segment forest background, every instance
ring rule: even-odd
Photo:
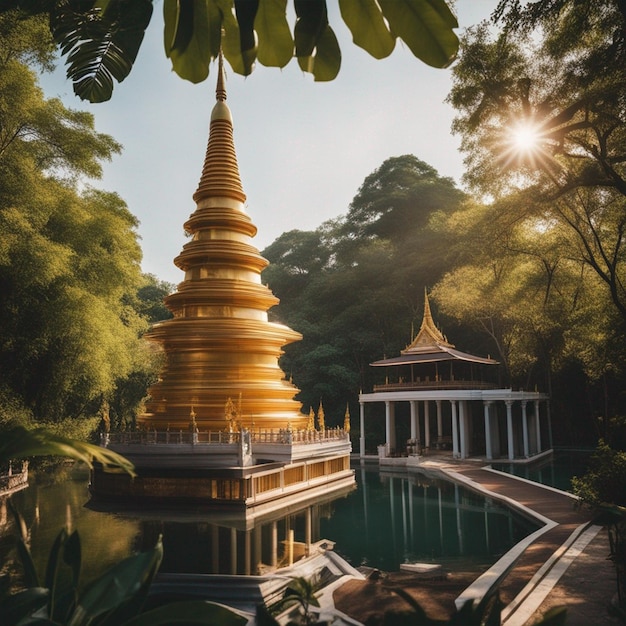
[[[502,2],[494,24],[471,28],[463,39],[449,100],[458,113],[452,130],[460,135],[467,166],[465,191],[426,163],[427,155],[392,155],[365,179],[344,215],[311,231],[286,231],[261,253],[271,262],[263,277],[281,301],[270,315],[302,333],[303,341],[287,346],[280,365],[298,388],[304,414],[324,403],[327,426],[342,425],[346,407],[358,415],[358,394],[385,378],[369,363],[404,349],[420,325],[426,288],[435,318],[450,341],[464,351],[497,358],[501,385],[550,392],[555,445],[592,447],[601,439],[620,449],[624,449],[626,341],[624,335],[626,316],[624,229],[626,224],[625,123],[626,16],[620,3],[565,0],[519,8],[515,2]],[[51,67],[55,51],[45,19],[17,19],[15,12],[0,14],[0,405],[0,419],[44,424],[63,433],[86,436],[108,419],[113,429],[132,429],[148,386],[158,373],[159,357],[141,338],[149,324],[168,315],[161,298],[174,287],[142,272],[136,218],[118,195],[93,188],[103,162],[121,150],[114,138],[96,131],[92,115],[67,109],[58,99],[46,99],[38,85],[37,71]]]

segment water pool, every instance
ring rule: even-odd
[[[481,572],[537,526],[489,498],[482,497],[451,482],[415,472],[385,473],[375,467],[356,467],[357,487],[348,493],[316,501],[303,506],[286,506],[284,511],[251,520],[237,519],[198,510],[105,512],[88,509],[88,484],[86,476],[58,475],[55,480],[35,480],[29,488],[13,496],[13,501],[26,521],[31,549],[40,572],[44,571],[47,555],[57,533],[63,527],[79,530],[85,560],[83,580],[89,580],[132,552],[152,548],[159,535],[163,536],[165,556],[160,571],[220,574],[256,574],[287,563],[287,558],[297,558],[307,544],[326,539],[335,543],[335,551],[356,567],[364,565],[388,571],[395,571],[404,562],[432,562]],[[13,522],[2,501],[0,515],[0,558],[5,576],[16,577],[15,551],[12,546]]]
[[[500,463],[494,463],[492,468],[565,491],[571,491],[571,478],[575,476],[580,477],[586,473],[593,450],[556,450],[552,456],[527,465]]]

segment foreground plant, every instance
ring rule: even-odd
[[[22,530],[24,526],[19,515],[13,510],[20,533],[17,542],[17,549],[23,568],[25,589],[17,592],[5,594],[0,600],[0,623],[4,626],[17,626],[36,623],[75,626],[85,626],[96,623],[100,626],[154,626],[174,624],[218,624],[226,626],[242,626],[248,623],[247,618],[226,607],[206,601],[175,602],[146,609],[150,586],[162,560],[163,549],[160,537],[153,550],[127,557],[81,589],[80,576],[82,558],[79,534],[76,530],[70,534],[64,529],[58,534],[49,555],[44,579],[40,581]]]
[[[83,462],[91,469],[94,461],[107,466],[117,466],[133,476],[135,476],[134,465],[126,458],[112,451],[93,444],[57,435],[42,427],[30,429],[18,424],[10,424],[1,429],[0,446],[0,466],[4,466],[13,460],[36,456],[57,456],[69,458]]]
[[[292,30],[289,24],[288,0],[196,0],[192,2],[165,0],[162,6],[165,56],[171,61],[173,70],[182,78],[197,84],[207,78],[211,60],[217,57],[221,49],[235,72],[246,76],[251,73],[256,62],[266,66],[283,68],[295,57],[301,69],[312,74],[317,81],[332,81],[338,74],[341,63],[341,52],[337,38],[330,25],[326,0],[293,0],[292,7],[296,19]],[[51,32],[62,54],[67,57],[67,74],[80,98],[94,102],[106,101],[111,97],[115,82],[122,82],[131,72],[153,13],[153,0],[27,0],[5,0],[0,11],[48,16]],[[459,25],[445,0],[360,0],[338,0],[341,18],[351,33],[355,44],[377,59],[387,57],[395,48],[397,39],[401,39],[417,58],[434,67],[447,67],[455,58],[458,48],[458,39],[454,31]]]

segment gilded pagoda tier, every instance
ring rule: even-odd
[[[200,182],[194,198],[198,208],[183,225],[190,238],[174,262],[185,274],[184,280],[164,302],[174,317],[154,325],[146,337],[162,347],[165,361],[158,382],[150,388],[145,412],[138,421],[149,429],[187,429],[193,424],[201,430],[223,430],[234,426],[259,429],[304,428],[308,418],[300,412],[300,404],[293,399],[298,389],[287,380],[278,363],[285,344],[301,339],[301,335],[285,326],[269,321],[267,311],[279,301],[261,281],[261,272],[268,264],[252,243],[256,228],[245,211],[245,195],[241,186],[232,135],[232,118],[224,101],[226,93],[218,88],[218,101],[212,112],[208,146]],[[228,411],[229,407],[236,406],[236,421]]]

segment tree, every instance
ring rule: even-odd
[[[509,0],[501,2],[495,17],[501,19],[505,29],[495,38],[484,24],[468,32],[461,57],[454,70],[454,84],[449,100],[459,113],[453,127],[461,136],[468,166],[467,182],[487,197],[509,196],[509,204],[549,226],[558,224],[563,243],[570,248],[570,255],[590,267],[602,281],[622,319],[626,321],[625,260],[623,234],[626,223],[626,129],[623,106],[626,87],[623,71],[626,20],[621,3],[608,0],[591,4],[576,0],[532,3],[525,11]]]
[[[105,395],[113,391],[116,381],[131,372],[136,365],[140,335],[148,324],[129,303],[143,280],[140,271],[141,252],[136,232],[137,222],[118,195],[89,187],[88,180],[101,174],[101,160],[109,158],[121,148],[112,137],[96,132],[92,115],[67,109],[57,99],[45,100],[33,73],[22,61],[26,58],[48,61],[51,49],[50,40],[43,35],[41,17],[17,22],[4,12],[0,16],[0,30],[5,36],[0,41],[0,284],[3,296],[0,302],[0,376],[4,392],[19,399],[38,419],[54,421],[96,413]]]
[[[452,179],[441,177],[433,167],[411,155],[388,158],[377,170],[367,176],[350,205],[345,220],[343,233],[348,239],[355,238],[364,241],[373,238],[386,239],[398,244],[418,230],[425,227],[430,215],[434,212],[456,204],[462,199],[463,193],[457,189]]]
[[[431,220],[454,211],[465,197],[451,180],[440,176],[431,166],[411,155],[389,158],[367,177],[355,196],[346,215],[323,224],[313,232],[292,231],[283,234],[262,253],[271,262],[262,277],[282,302],[270,312],[272,317],[301,332],[304,340],[286,346],[281,365],[301,391],[298,397],[306,411],[317,408],[322,400],[329,426],[342,425],[347,403],[351,405],[351,414],[357,414],[356,396],[360,390],[369,389],[384,373],[368,364],[385,356],[399,353],[412,340],[411,327],[421,322],[424,286],[433,284],[447,268],[447,248],[431,225]]]
[[[341,53],[336,37],[329,23],[326,0],[293,0],[295,23],[292,34],[288,21],[287,0],[202,0],[183,2],[164,0],[164,48],[175,72],[183,78],[196,83],[207,79],[210,63],[222,50],[234,71],[249,76],[256,61],[266,66],[283,68],[295,56],[301,69],[311,73],[317,81],[333,80],[341,67]],[[104,1],[64,0],[10,0],[3,4],[2,12],[17,11],[17,16],[25,14],[48,15],[52,34],[63,55],[67,55],[68,75],[78,96],[92,102],[101,102],[111,98],[114,81],[121,82],[129,75],[152,16],[152,0],[108,0]],[[397,38],[401,38],[417,58],[434,67],[446,67],[454,60],[458,47],[458,40],[454,32],[458,22],[444,0],[367,0],[363,2],[339,0],[340,15],[352,34],[354,43],[378,59],[386,57],[393,51]]]

